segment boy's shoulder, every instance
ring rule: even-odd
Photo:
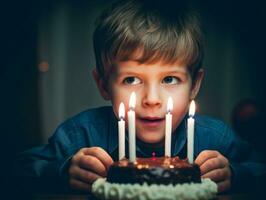
[[[106,146],[105,142],[107,141],[104,138],[108,137],[108,135],[113,127],[110,126],[111,123],[115,118],[113,111],[111,106],[104,106],[106,107],[101,107],[89,109],[85,110],[74,116],[68,119],[58,126],[56,130],[50,139],[51,140],[62,141],[66,144],[73,145],[77,143],[81,143],[85,145],[89,144],[94,145],[98,144],[104,147]],[[90,138],[90,142],[85,142],[86,138]]]
[[[111,106],[107,106],[105,107],[101,107],[89,109],[83,111],[72,117],[68,119],[58,126],[52,136],[48,138],[49,143],[55,144],[60,146],[64,152],[70,155],[77,151],[81,148],[86,147],[98,146],[111,151],[114,145],[109,138],[115,138],[116,134],[110,136],[112,133],[113,126],[111,126],[112,122],[111,122],[115,117]]]
[[[113,112],[113,110],[111,106],[102,106],[104,107],[91,108],[81,112],[69,119],[74,121],[83,123],[84,122],[103,123],[105,122],[106,124],[106,120],[110,119],[110,117],[114,115]]]
[[[226,123],[221,120],[210,116],[198,114],[196,114],[195,117],[195,123],[198,128],[204,133],[205,132],[209,132],[221,135],[231,131],[231,129]]]
[[[111,106],[102,106],[104,107],[91,108],[81,112],[69,118],[60,125],[59,128],[61,128],[68,129],[68,128],[72,129],[73,125],[75,127],[80,127],[92,125],[96,125],[100,126],[103,124],[107,124],[113,117],[114,119],[114,114]]]

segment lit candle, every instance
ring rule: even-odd
[[[125,156],[125,120],[124,122],[125,114],[125,107],[123,103],[121,101],[119,108],[119,116],[118,129],[119,133],[118,137],[119,141],[119,160],[123,159]]]
[[[172,126],[172,116],[171,112],[173,109],[173,101],[172,97],[170,97],[168,98],[167,107],[167,112],[165,118],[165,156],[171,157],[171,142]]]
[[[195,113],[195,103],[193,99],[190,104],[189,111],[189,117],[187,121],[187,155],[189,163],[191,163],[191,165],[194,161],[194,119],[193,117]]]
[[[129,111],[127,112],[128,118],[128,124],[129,142],[129,158],[130,162],[135,162],[136,158],[136,140],[135,123],[135,110],[134,112],[136,101],[136,96],[135,92],[132,92],[130,96],[129,105]]]

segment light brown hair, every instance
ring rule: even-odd
[[[159,61],[165,64],[172,64],[178,62],[187,66],[193,79],[202,65],[203,53],[203,47],[202,34],[197,14],[187,5],[183,2],[179,1],[159,0],[123,0],[115,3],[103,12],[96,22],[96,28],[93,37],[97,71],[102,79],[106,80],[113,64],[117,61],[135,60],[141,63],[154,63]]]

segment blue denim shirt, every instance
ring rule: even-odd
[[[82,112],[60,125],[50,139],[48,144],[31,149],[20,154],[16,160],[14,173],[16,177],[20,178],[22,185],[29,187],[33,190],[40,191],[60,192],[65,191],[69,191],[68,184],[68,175],[67,171],[70,160],[75,153],[84,147],[93,147],[97,146],[106,150],[116,161],[118,156],[118,134],[117,121],[111,107],[101,107]],[[265,163],[259,155],[253,151],[248,144],[237,138],[230,128],[220,121],[206,116],[195,115],[194,153],[195,158],[204,150],[217,150],[229,160],[232,171],[232,191],[244,191],[255,185],[257,179],[266,173],[266,167]],[[186,158],[186,117],[173,134],[172,139],[172,147],[171,152],[174,156],[178,155],[182,158]],[[155,152],[157,156],[163,156],[165,147],[159,148],[146,147],[141,141],[137,140],[137,156],[142,157],[151,157],[151,153]],[[126,142],[127,147],[129,142]]]

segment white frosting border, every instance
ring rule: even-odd
[[[106,200],[204,200],[211,199],[215,197],[217,192],[217,184],[209,179],[202,179],[202,183],[190,183],[171,185],[173,184],[167,185],[155,185],[157,184],[147,185],[146,183],[142,184],[124,184],[110,183],[105,180],[107,179],[99,178],[93,183],[92,188],[92,193],[98,198]]]

